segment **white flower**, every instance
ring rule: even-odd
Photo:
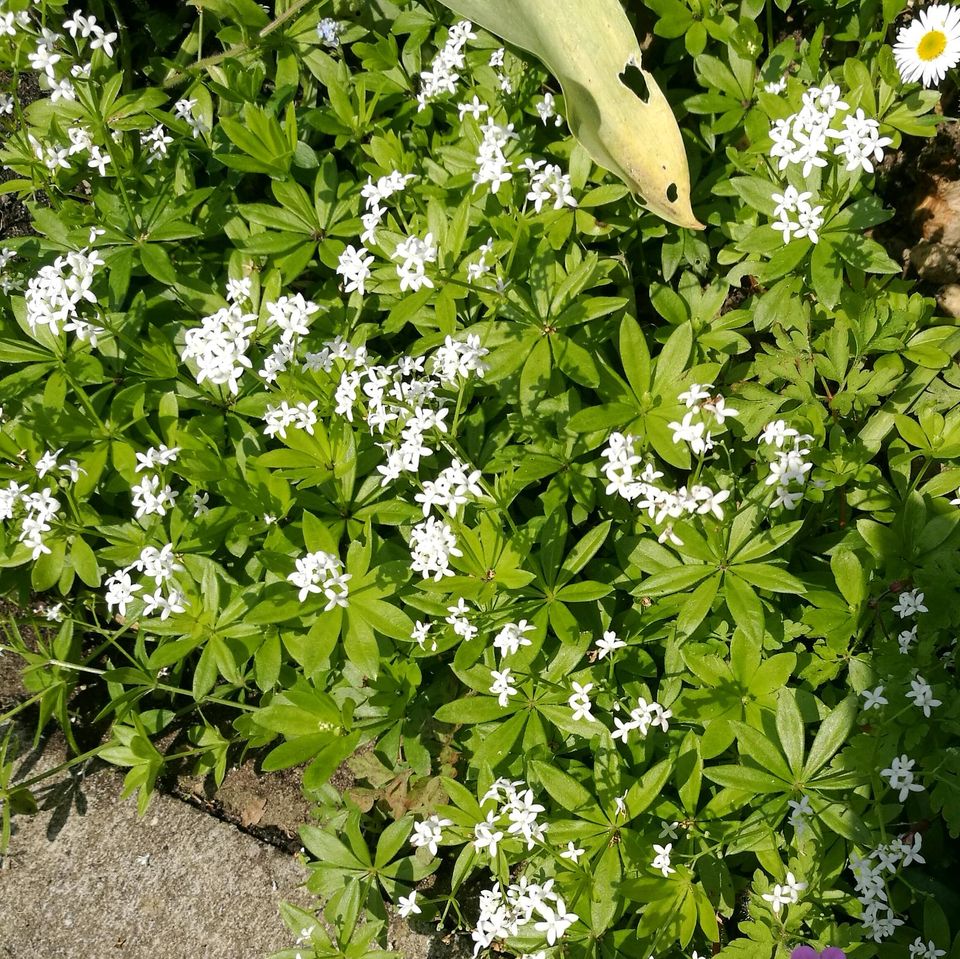
[[[126,607],[134,598],[134,594],[143,588],[138,584],[134,584],[127,570],[120,570],[106,581],[107,590],[105,596],[105,601],[112,612],[115,606],[121,618],[126,616]]]
[[[509,697],[517,694],[518,690],[513,685],[514,679],[509,668],[505,667],[502,671],[493,670],[489,671],[493,682],[490,688],[490,693],[498,696],[499,705],[504,708],[509,705]]]
[[[422,240],[415,236],[408,237],[397,246],[393,256],[402,260],[397,266],[397,274],[400,279],[400,291],[410,290],[415,292],[424,286],[432,288],[434,283],[425,274],[426,264],[436,262],[438,253],[432,233],[428,232]]]
[[[656,854],[651,864],[652,868],[659,869],[664,877],[668,877],[672,873],[676,871],[671,865],[671,860],[672,842],[665,845],[653,844],[653,848]]]
[[[544,98],[535,105],[536,112],[545,126],[550,118],[554,118],[554,125],[559,127],[562,123],[562,117],[557,114],[554,95],[548,91],[543,97]]]
[[[499,843],[504,837],[504,833],[495,828],[498,813],[492,811],[487,815],[487,820],[476,824],[474,832],[474,847],[476,851],[488,850],[491,858],[495,858]]]
[[[905,694],[914,704],[918,708],[923,712],[924,716],[929,718],[931,714],[931,709],[942,705],[941,701],[934,698],[932,688],[924,679],[921,675],[917,674],[915,678],[911,680],[911,690]]]
[[[684,403],[688,409],[693,409],[698,407],[702,400],[709,399],[712,393],[713,384],[709,384],[701,385],[693,382],[689,389],[678,394],[678,401]]]
[[[785,74],[778,80],[765,83],[764,88],[765,92],[773,94],[778,94],[783,92],[786,90],[787,82],[787,78]]]
[[[374,261],[374,257],[369,255],[366,249],[362,246],[356,248],[352,245],[348,245],[338,259],[337,273],[344,279],[343,289],[346,294],[357,290],[362,296],[365,292],[365,283],[371,274],[370,266]]]
[[[784,420],[777,420],[767,425],[764,429],[759,439],[760,443],[775,445],[778,449],[782,447],[785,439],[799,436],[798,431],[788,427]]]
[[[137,560],[129,568],[135,568],[146,576],[154,579],[154,584],[158,586],[171,580],[176,572],[184,571],[184,567],[176,561],[173,551],[173,545],[168,543],[159,550],[155,547],[147,546],[143,548]]]
[[[898,640],[899,650],[901,654],[907,654],[910,650],[913,643],[916,640],[917,626],[915,625],[908,630],[903,630],[898,635]]]
[[[605,631],[601,639],[597,639],[596,646],[599,651],[598,655],[598,659],[602,659],[609,653],[611,654],[618,649],[627,647],[627,643],[617,637],[616,633],[612,631]]]
[[[144,453],[135,453],[137,464],[134,471],[139,472],[145,469],[154,469],[158,466],[163,466],[175,462],[181,449],[177,447],[169,448],[164,443],[157,447],[151,447]]]
[[[534,927],[538,932],[542,932],[545,936],[549,945],[554,945],[558,939],[562,937],[570,926],[580,918],[574,913],[566,913],[565,906],[562,900],[557,898],[554,910],[542,903],[538,903],[536,907],[538,913],[543,917],[543,921],[535,923]]]
[[[207,380],[216,385],[226,384],[235,396],[239,391],[239,380],[245,370],[252,368],[252,363],[245,353],[251,342],[250,338],[256,329],[256,315],[243,313],[238,304],[234,303],[229,306],[203,318],[200,327],[189,328],[185,335],[185,344],[181,355],[184,360],[194,360],[199,368],[196,379],[198,384]]]
[[[926,606],[923,605],[924,597],[924,593],[914,589],[915,590],[904,591],[900,593],[897,603],[892,607],[893,611],[898,613],[901,619],[910,617],[918,613],[924,613],[928,611]]]
[[[458,110],[459,119],[462,121],[467,114],[473,115],[474,119],[479,121],[482,114],[488,111],[488,106],[480,101],[476,94],[470,103],[459,103]]]
[[[506,623],[493,640],[493,645],[503,656],[516,654],[522,646],[532,646],[531,640],[527,639],[524,634],[528,632],[535,632],[535,627],[524,619],[516,623]]]
[[[864,696],[864,703],[863,707],[865,711],[874,708],[878,709],[882,706],[888,704],[888,700],[883,695],[884,689],[884,685],[879,685],[873,690],[866,689],[860,694]]]
[[[934,86],[940,83],[948,71],[960,63],[960,7],[951,4],[937,3],[920,10],[916,18],[899,30],[894,48],[895,59],[902,78],[905,83],[921,81],[924,86]]]
[[[308,553],[296,561],[296,569],[287,576],[288,581],[299,588],[298,598],[301,603],[311,594],[322,594],[328,600],[324,611],[330,611],[339,606],[344,608],[348,606],[348,581],[352,578],[352,574],[342,572],[343,566],[342,561],[334,555],[321,550],[316,552]]]
[[[40,457],[35,465],[36,472],[39,478],[43,478],[47,473],[57,468],[58,464],[58,456],[64,451],[60,448],[53,452],[47,451]]]
[[[572,684],[574,691],[568,700],[568,704],[574,712],[572,717],[574,721],[585,720],[591,722],[597,721],[591,712],[591,702],[589,698],[589,693],[593,686],[592,682],[582,685],[575,681]]]
[[[560,852],[559,857],[577,863],[581,855],[585,852],[585,848],[578,848],[573,841],[568,841],[566,850]]]
[[[921,937],[917,937],[909,947],[909,952],[911,959],[938,959],[946,954],[946,950],[937,949],[934,940],[928,940],[925,945]]]
[[[526,196],[527,200],[533,202],[536,213],[540,213],[545,202],[552,200],[554,209],[559,210],[566,206],[577,207],[577,202],[572,193],[572,188],[569,174],[564,174],[559,166],[554,164],[547,164],[531,177],[530,190]]]
[[[828,131],[828,135],[838,138],[842,141],[834,150],[834,154],[845,158],[847,172],[860,168],[869,173],[874,172],[874,163],[881,161],[883,157],[883,147],[890,145],[893,141],[888,137],[880,137],[878,121],[866,117],[862,109],[858,109],[855,115],[849,115],[844,118],[844,131]]]
[[[407,897],[401,896],[398,899],[398,912],[402,918],[406,918],[414,914],[419,914],[423,911],[416,903],[417,892],[414,889]]]
[[[909,759],[908,755],[904,754],[899,757],[895,757],[888,768],[881,770],[880,774],[888,779],[891,788],[899,791],[899,802],[905,802],[910,792],[916,792],[925,790],[923,786],[914,782],[914,775],[912,771],[916,761]]]
[[[416,847],[426,846],[432,855],[436,857],[438,850],[438,843],[442,842],[442,828],[454,824],[449,820],[440,818],[434,814],[422,822],[414,823],[414,834],[409,841]]]
[[[132,499],[132,504],[136,509],[136,518],[153,514],[164,516],[167,510],[173,507],[175,499],[179,494],[173,491],[169,484],[165,484],[161,489],[161,478],[155,475],[143,477],[140,484],[136,484],[131,487]]]
[[[413,527],[410,533],[411,567],[412,572],[420,572],[425,580],[431,576],[438,582],[445,576],[454,576],[454,571],[449,568],[450,557],[459,557],[464,554],[458,549],[456,537],[448,524],[439,521],[433,516],[429,516],[424,522]]]

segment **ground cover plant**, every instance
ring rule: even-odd
[[[6,194],[27,203],[34,232],[4,240],[0,329],[0,584],[19,610],[6,624],[4,651],[23,660],[28,698],[3,719],[35,709],[38,730],[59,722],[79,762],[95,755],[122,768],[142,810],[164,773],[183,763],[221,780],[229,763],[257,754],[266,770],[300,766],[319,821],[302,834],[318,910],[285,909],[293,956],[388,956],[384,927],[391,911],[461,931],[477,955],[597,957],[960,957],[956,882],[960,797],[955,637],[960,620],[960,329],[880,242],[903,197],[887,189],[891,157],[915,155],[956,103],[960,6],[882,0],[652,0],[627,6],[651,71],[678,119],[700,231],[666,224],[568,132],[561,88],[536,59],[437,3],[198,0],[180,12],[6,0],[0,13]],[[13,785],[9,735],[0,766],[4,841],[30,790]],[[350,789],[330,785],[335,771],[350,770]],[[45,94],[27,105],[29,77]]]

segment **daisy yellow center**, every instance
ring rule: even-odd
[[[916,52],[920,59],[928,62],[936,59],[943,53],[947,45],[947,37],[945,33],[939,30],[932,30],[924,34],[917,46]]]

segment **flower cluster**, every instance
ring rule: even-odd
[[[715,445],[711,431],[707,428],[712,424],[722,426],[727,418],[739,417],[739,411],[728,407],[722,396],[713,397],[713,384],[694,384],[687,390],[678,394],[678,401],[684,403],[687,409],[681,421],[668,423],[668,428],[673,430],[673,443],[687,442],[694,454],[701,455],[713,449]]]
[[[822,205],[812,206],[809,201],[813,193],[809,191],[800,192],[794,186],[787,186],[782,194],[773,193],[772,198],[776,203],[774,215],[777,219],[771,224],[773,229],[783,233],[784,242],[789,243],[793,237],[799,238],[808,237],[813,245],[819,241],[819,231],[824,222]]]
[[[337,556],[323,551],[311,552],[296,560],[296,570],[287,576],[288,581],[299,589],[298,597],[301,603],[311,594],[322,594],[328,601],[324,609],[330,611],[339,606],[346,609],[349,590],[347,584],[351,578],[351,574],[343,572],[343,563]]]
[[[436,856],[438,851],[438,844],[443,841],[442,828],[453,825],[452,821],[440,818],[434,814],[423,821],[414,823],[413,834],[410,839],[411,844],[417,848],[426,847],[432,856]]]
[[[474,848],[478,851],[486,850],[492,859],[496,856],[498,845],[504,838],[516,837],[524,839],[528,852],[538,843],[543,843],[549,823],[538,821],[537,814],[545,811],[545,807],[537,803],[532,790],[522,781],[512,781],[500,777],[492,784],[481,800],[481,805],[491,801],[497,806],[488,812],[484,821],[476,824],[474,830]],[[504,826],[506,833],[500,830],[499,826]]]
[[[206,380],[217,385],[227,385],[231,393],[235,395],[239,393],[239,380],[245,370],[252,368],[252,363],[246,354],[256,327],[257,315],[244,312],[238,303],[233,303],[213,314],[203,317],[200,326],[187,330],[181,354],[183,361],[194,360],[197,367],[196,381],[199,385]]]
[[[503,126],[495,123],[492,119],[481,125],[482,137],[475,160],[478,169],[473,173],[474,190],[483,185],[489,184],[492,193],[496,193],[502,184],[512,180],[511,163],[503,152],[510,140],[517,139],[512,123]]]
[[[770,150],[771,158],[777,160],[781,172],[792,166],[799,166],[803,177],[807,177],[814,168],[827,168],[829,155],[841,158],[848,173],[858,169],[871,174],[883,157],[883,149],[892,143],[891,137],[881,137],[879,123],[874,119],[867,117],[862,109],[843,117],[842,127],[832,125],[841,112],[849,110],[849,105],[841,99],[841,90],[836,84],[826,84],[823,88],[811,87],[802,94],[802,107],[798,112],[773,122],[770,133],[773,144]],[[772,198],[776,204],[772,227],[783,233],[784,241],[806,237],[816,245],[823,222],[823,205],[811,201],[812,191],[798,191],[794,186],[787,186],[782,193],[773,193]],[[831,141],[838,141],[831,151]]]
[[[413,174],[403,174],[395,170],[390,173],[380,177],[375,181],[370,177],[361,192],[365,202],[365,213],[360,217],[364,230],[360,237],[363,244],[376,244],[376,228],[382,221],[388,211],[385,202],[395,194],[404,190],[408,182],[415,178]],[[355,258],[363,262],[362,258],[366,251],[362,248],[355,253]],[[345,279],[349,278],[345,273],[341,273]],[[363,293],[361,280],[359,290]]]
[[[548,163],[544,160],[533,161],[528,158],[524,164],[530,175],[530,188],[525,199],[533,204],[535,212],[539,214],[543,207],[544,203],[551,202],[555,211],[567,206],[575,208],[579,204],[573,195],[569,174],[564,174],[558,165]]]
[[[263,415],[266,426],[264,431],[266,435],[272,437],[278,434],[282,439],[286,439],[286,429],[292,426],[313,435],[318,418],[316,412],[318,401],[312,401],[308,403],[300,401],[291,407],[287,401],[283,400],[278,406],[268,404]]]
[[[159,549],[153,546],[145,546],[134,562],[114,573],[106,582],[105,600],[110,610],[126,618],[128,605],[136,598],[136,594],[142,592],[143,615],[149,616],[158,611],[161,621],[167,620],[171,614],[185,612],[184,597],[175,580],[175,574],[184,571],[184,567],[176,561],[172,545],[168,543]],[[140,572],[146,579],[153,579],[154,592],[147,592],[143,583],[135,583],[130,573],[134,570]]]
[[[275,343],[271,351],[265,358],[263,367],[258,374],[268,383],[274,382],[279,374],[293,361],[300,338],[308,334],[310,318],[321,308],[298,293],[292,296],[283,295],[275,301],[266,303],[268,329],[279,329],[281,333],[280,339]]]
[[[540,933],[546,940],[549,946],[553,946],[580,917],[567,911],[563,899],[553,891],[554,879],[549,879],[542,883],[531,882],[522,876],[517,882],[509,885],[505,895],[499,883],[481,892],[479,900],[479,918],[472,936],[475,943],[475,956],[482,949],[490,948],[495,941],[533,932]]]
[[[164,484],[159,475],[145,475],[140,482],[131,486],[132,505],[135,509],[135,516],[139,519],[147,515],[155,515],[164,516],[168,509],[172,509],[179,493],[173,490],[169,484]]]
[[[194,138],[201,138],[211,132],[210,124],[201,116],[194,111],[199,101],[194,98],[182,98],[174,104],[174,113],[177,118],[187,123]]]
[[[828,163],[825,154],[829,152],[828,139],[831,133],[831,124],[839,112],[849,110],[849,105],[841,99],[841,90],[836,84],[827,84],[823,88],[811,87],[802,94],[802,107],[800,111],[773,122],[770,133],[773,144],[770,150],[770,157],[778,160],[778,168],[781,172],[793,165],[802,166],[802,176],[807,177],[813,168],[825,168]]]
[[[415,292],[424,286],[430,288],[434,286],[433,282],[426,274],[426,265],[437,261],[438,250],[432,233],[428,232],[422,240],[414,235],[409,237],[396,246],[394,258],[401,261],[396,267],[401,291],[409,290]]]
[[[449,566],[451,557],[459,557],[464,554],[457,546],[456,537],[448,524],[430,515],[425,521],[412,527],[410,534],[411,570],[421,574],[425,580],[432,576],[435,581],[440,581],[443,577],[455,575]]]
[[[37,274],[29,280],[25,291],[26,319],[32,333],[36,334],[38,328],[46,326],[52,334],[58,335],[62,332],[74,332],[81,341],[88,341],[96,347],[98,338],[105,330],[80,314],[80,309],[85,303],[97,306],[98,300],[91,288],[98,269],[105,263],[96,251],[80,250],[56,258],[54,262],[41,268]]]
[[[140,134],[140,145],[148,151],[146,159],[148,165],[165,158],[168,154],[168,147],[173,142],[173,138],[167,135],[164,125],[159,123],[151,129]]]
[[[899,869],[915,863],[923,864],[925,860],[921,854],[922,838],[919,832],[913,832],[902,838],[898,837],[889,843],[878,846],[864,857],[854,854],[849,858],[862,911],[860,917],[865,933],[878,942],[893,935],[898,927],[903,925],[903,920],[898,918],[888,903],[888,896],[886,888],[886,875],[895,873]]]
[[[429,101],[444,93],[454,94],[460,76],[459,71],[465,67],[464,48],[469,40],[476,39],[471,21],[462,20],[450,27],[446,42],[436,55],[429,70],[425,70],[420,73],[420,91],[417,96],[418,109],[422,111]]]
[[[423,482],[423,491],[415,495],[415,500],[421,503],[424,516],[428,516],[433,507],[447,510],[452,518],[456,518],[459,508],[470,502],[470,497],[477,498],[483,496],[483,491],[478,482],[481,475],[480,470],[472,470],[455,458],[449,467],[441,471],[436,480]]]
[[[54,488],[46,488],[37,492],[26,492],[30,487],[10,481],[5,489],[0,487],[0,520],[13,519],[18,504],[22,509],[21,528],[18,540],[31,550],[32,560],[37,560],[42,554],[51,552],[50,548],[44,541],[44,535],[52,530],[51,521],[55,519],[61,505],[54,495]]]
[[[813,437],[788,427],[783,419],[768,423],[760,435],[759,444],[776,447],[775,459],[770,465],[770,471],[764,483],[769,486],[776,485],[776,495],[771,505],[774,507],[782,505],[788,509],[795,509],[803,498],[803,488],[813,464],[804,459],[811,451],[806,445]],[[792,448],[784,446],[787,440],[793,440]]]
[[[772,891],[761,896],[765,901],[769,902],[774,913],[778,914],[783,906],[796,904],[799,900],[799,893],[806,888],[808,883],[797,881],[792,872],[787,872],[784,884],[774,884]]]
[[[613,720],[615,729],[612,733],[613,738],[626,743],[630,732],[638,730],[641,737],[645,738],[651,727],[659,727],[664,734],[668,729],[668,721],[673,713],[655,701],[649,703],[642,697],[637,697],[637,706],[629,711],[629,718],[626,722],[617,717]],[[615,704],[615,711],[620,712],[620,704]]]
[[[880,775],[887,779],[891,789],[899,790],[898,800],[903,803],[907,798],[910,792],[924,791],[924,787],[915,781],[913,770],[916,762],[904,754],[893,759],[889,767],[881,770]]]
[[[615,494],[637,505],[640,509],[648,511],[649,518],[659,525],[667,519],[677,519],[685,515],[704,515],[711,513],[719,519],[723,518],[722,504],[730,497],[730,490],[714,491],[702,484],[696,484],[671,492],[656,485],[656,481],[664,475],[635,452],[635,437],[615,432],[609,438],[607,446],[601,455],[606,461],[601,468],[607,483],[605,490],[607,494]],[[682,545],[682,541],[673,532],[672,524],[668,524],[658,538],[661,543],[669,539],[674,545]],[[674,424],[684,431],[683,424]],[[692,435],[682,431],[681,435]],[[636,469],[643,463],[642,469]]]

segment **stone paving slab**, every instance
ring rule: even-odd
[[[39,815],[14,817],[15,832],[0,874],[0,958],[5,959],[261,959],[293,944],[277,910],[281,898],[308,907],[310,897],[298,888],[307,872],[294,858],[174,798],[156,793],[143,819],[138,818],[135,797],[120,800],[121,778],[114,769],[102,768],[82,779],[60,778],[58,787],[46,793]],[[56,749],[46,749],[28,776],[59,762]]]
[[[278,905],[283,899],[305,908],[317,908],[316,900],[300,886],[309,873],[296,858],[183,800],[157,791],[143,819],[138,817],[135,796],[121,800],[122,772],[103,764],[82,777],[61,773],[37,794],[42,808],[36,816],[17,815],[8,855],[0,863],[0,959],[263,959],[295,944],[279,916]],[[426,922],[407,923],[395,917],[387,934],[387,945],[406,959],[464,959],[472,955],[468,936],[439,934]],[[63,761],[63,738],[56,733],[33,752],[26,741],[20,746],[15,781],[23,781]]]

